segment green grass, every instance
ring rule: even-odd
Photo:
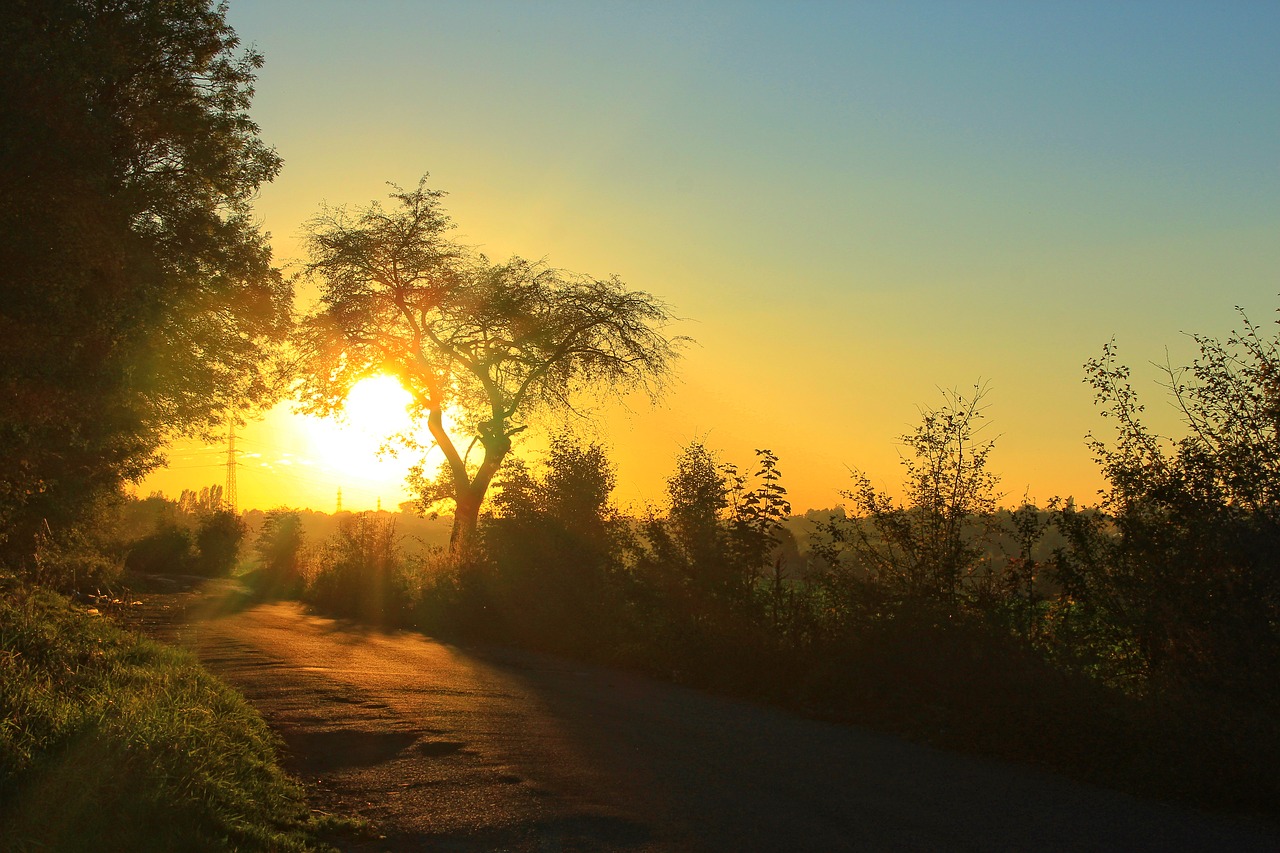
[[[303,851],[331,849],[317,835],[340,827],[311,815],[300,788],[277,765],[275,736],[241,696],[208,673],[188,653],[135,636],[49,592],[27,588],[0,578],[0,819],[6,848],[18,851],[171,851]]]

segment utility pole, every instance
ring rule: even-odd
[[[335,514],[340,514],[342,511],[342,490],[340,485],[337,490],[336,505]]]
[[[235,443],[235,415],[231,414],[228,421],[229,425],[228,452],[226,466],[226,480],[223,498],[224,507],[234,514],[238,514],[238,503],[236,470],[237,466]]]

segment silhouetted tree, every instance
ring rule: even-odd
[[[948,392],[944,406],[924,411],[920,425],[900,439],[913,452],[903,458],[905,502],[898,502],[876,488],[865,473],[854,470],[854,488],[842,494],[853,503],[847,518],[833,518],[822,527],[827,537],[815,550],[842,577],[841,582],[860,586],[863,594],[885,595],[890,602],[930,602],[954,609],[963,586],[984,563],[986,528],[995,509],[997,477],[985,467],[993,442],[977,438],[984,390],[977,386],[970,397]]]
[[[250,219],[249,203],[260,185],[275,176],[281,161],[261,140],[247,113],[260,56],[240,49],[222,6],[199,0],[15,0],[0,5],[0,398],[0,527],[4,560],[20,565],[31,561],[37,531],[63,529],[100,495],[141,476],[159,461],[156,449],[175,432],[220,426],[228,409],[270,396],[264,356],[287,333],[291,289],[272,268],[266,240]]]
[[[278,508],[266,512],[254,546],[262,562],[266,590],[273,593],[290,593],[298,591],[301,580],[299,558],[304,538],[301,515],[298,511],[286,508]]]
[[[782,485],[777,456],[769,449],[756,449],[756,454],[759,466],[754,475],[758,485],[748,489],[748,482],[734,471],[729,496],[731,525],[730,529],[736,560],[753,574],[760,573],[772,567],[776,569],[775,580],[781,580],[780,556],[776,554],[785,534],[783,524],[790,515],[791,506],[786,497],[787,491]]]
[[[710,613],[744,612],[751,609],[757,582],[769,567],[781,539],[781,524],[791,511],[772,451],[756,450],[760,463],[754,487],[734,464],[721,462],[705,444],[695,440],[682,449],[676,460],[676,469],[667,482],[668,510],[665,518],[653,517],[645,525],[646,550],[640,557],[642,571],[665,590],[664,595],[673,603],[686,600],[675,607],[700,619]]]
[[[602,446],[592,443],[584,444],[565,431],[553,434],[545,464],[533,472],[517,457],[508,457],[490,504],[492,511],[481,523],[486,555],[493,562],[492,595],[502,600],[493,602],[516,635],[545,646],[584,651],[607,645],[617,631],[620,614],[620,544],[626,529],[609,499],[615,483],[615,470]]]
[[[730,476],[736,475],[736,470],[723,466],[703,443],[695,441],[683,448],[676,460],[676,470],[666,483],[669,505],[667,520],[675,545],[683,557],[685,575],[688,583],[713,595],[728,596],[738,586],[735,568],[729,559],[727,534],[724,517],[729,504]]]
[[[671,319],[665,306],[647,293],[628,290],[618,278],[598,279],[568,273],[518,258],[497,265],[445,238],[452,223],[440,207],[441,192],[427,189],[424,178],[413,190],[394,189],[390,211],[376,202],[356,213],[326,208],[306,226],[306,277],[322,285],[322,306],[305,320],[302,345],[307,358],[303,394],[312,411],[329,412],[340,409],[348,389],[362,377],[381,372],[395,375],[413,396],[413,415],[425,419],[431,436],[446,458],[441,478],[433,483],[420,472],[416,481],[425,504],[450,498],[456,506],[451,548],[456,557],[472,549],[482,500],[527,418],[540,409],[565,409],[576,392],[589,387],[613,394],[637,387],[656,394],[676,352],[662,330]],[[470,435],[470,447],[460,448],[444,422],[447,411],[457,436]],[[480,461],[470,460],[470,449],[480,445]]]
[[[130,544],[124,564],[129,571],[150,574],[162,574],[167,573],[184,574],[189,572],[197,557],[191,533],[184,528],[174,525],[165,525]]]
[[[1153,676],[1233,691],[1236,695],[1263,694],[1280,703],[1274,684],[1280,683],[1280,458],[1280,346],[1245,320],[1245,329],[1222,342],[1198,336],[1199,354],[1188,368],[1166,367],[1170,389],[1185,418],[1188,434],[1174,441],[1151,432],[1142,421],[1143,408],[1112,343],[1085,367],[1103,413],[1116,427],[1113,441],[1092,440],[1092,446],[1110,485],[1103,505],[1112,518],[1111,524],[1085,524],[1074,516],[1063,519],[1074,536],[1060,563],[1064,586],[1123,638],[1129,675],[1147,679]]]
[[[229,574],[236,565],[240,544],[244,536],[244,526],[236,514],[226,510],[218,510],[202,516],[195,536],[198,553],[194,566],[198,573],[209,576],[223,576]]]

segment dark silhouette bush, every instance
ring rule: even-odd
[[[226,510],[219,510],[201,516],[195,537],[197,554],[191,566],[194,573],[210,577],[226,576],[236,567],[239,547],[244,535],[244,527],[238,515]]]
[[[329,613],[356,618],[373,624],[386,625],[402,623],[409,606],[409,595],[405,575],[405,558],[398,544],[394,521],[367,512],[354,515],[342,522],[338,533],[319,551],[303,595],[304,599]]]
[[[196,558],[193,538],[187,530],[176,527],[166,527],[137,541],[130,547],[125,560],[125,566],[128,571],[149,574],[189,574]]]

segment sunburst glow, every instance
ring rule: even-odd
[[[406,410],[412,398],[393,376],[377,375],[362,380],[349,391],[343,414],[339,418],[309,419],[306,432],[311,454],[316,464],[341,472],[362,477],[385,476],[391,468],[403,468],[405,463],[378,454],[391,436],[411,430],[412,422]]]
[[[386,375],[375,375],[362,380],[353,386],[348,394],[346,406],[346,417],[350,427],[363,432],[387,435],[409,429],[410,421],[407,410],[412,398],[396,378]]]

